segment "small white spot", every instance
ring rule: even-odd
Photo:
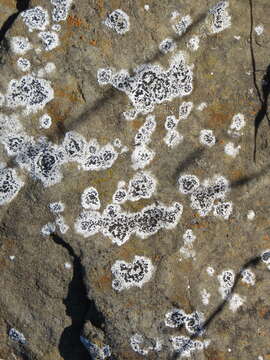
[[[176,44],[173,39],[169,38],[167,38],[163,40],[159,45],[159,49],[162,53],[166,54],[166,53],[174,51],[176,48]]]
[[[52,120],[50,116],[47,114],[42,115],[39,119],[40,127],[41,128],[47,129],[50,128],[51,124],[52,124]]]
[[[185,33],[188,27],[192,24],[192,20],[190,16],[191,15],[186,15],[181,18],[180,21],[172,26],[174,31],[180,36]]]
[[[117,148],[121,148],[122,147],[122,143],[120,139],[118,138],[116,138],[113,142],[113,146]]]
[[[12,255],[8,257],[10,258],[9,259],[12,261],[16,258],[14,257],[16,256]]]
[[[120,154],[125,153],[129,151],[129,148],[126,146],[125,146],[121,149],[120,153],[122,153]]]
[[[24,55],[25,53],[31,49],[32,49],[32,46],[28,38],[27,37],[15,36],[17,37],[12,37],[10,41],[11,50],[16,54]]]
[[[225,145],[224,150],[227,155],[232,157],[236,157],[236,154],[237,156],[240,150],[241,146],[239,144],[236,148],[235,145],[231,142],[230,142]]]
[[[59,24],[53,24],[52,26],[52,30],[58,32],[61,30],[61,25]]]
[[[216,144],[216,139],[214,135],[212,130],[206,129],[202,129],[200,133],[200,137],[199,139],[201,144],[205,145],[209,147],[211,147]]]
[[[167,145],[169,147],[173,148],[180,144],[183,140],[183,135],[181,134],[176,130],[172,129],[173,130],[168,131],[166,135],[163,140]]]
[[[52,12],[52,17],[53,21],[57,22],[65,20],[67,19],[69,9],[72,3],[72,0],[51,0],[52,5],[54,5]]]
[[[229,6],[229,1],[223,0],[218,2],[215,6],[211,8],[209,12],[212,16],[211,23],[211,33],[218,33],[231,26],[231,17],[228,12],[227,9]]]
[[[145,6],[144,4],[144,9],[147,11],[149,11],[150,7],[147,3]]]
[[[260,36],[264,31],[264,26],[262,24],[258,24],[260,25],[257,25],[254,29],[257,35]]]
[[[249,220],[253,220],[255,217],[255,212],[253,210],[249,210],[247,215],[247,219]]]
[[[235,136],[239,136],[241,135],[240,131],[246,124],[246,122],[243,114],[239,113],[235,115],[234,115],[232,119],[232,122],[229,128],[228,133],[229,134]]]
[[[232,202],[222,202],[218,204],[213,206],[213,215],[219,217],[223,217],[226,221],[230,216],[231,214],[233,209],[233,205]]]
[[[46,32],[40,32],[38,35],[38,37],[42,39],[43,43],[43,48],[44,46],[45,51],[50,51],[57,47],[60,44],[58,35],[56,32],[52,32],[48,31]]]
[[[201,294],[202,302],[206,307],[209,303],[209,300],[211,296],[212,295],[208,292],[206,291],[208,290],[205,289],[201,290]]]
[[[83,192],[81,196],[81,204],[84,209],[98,210],[99,209],[101,204],[100,205],[99,195],[98,191],[93,187],[87,187]]]
[[[240,40],[241,36],[235,36],[233,37],[237,40]]]
[[[57,214],[63,212],[65,208],[65,207],[64,203],[60,202],[54,202],[49,204],[49,209],[53,214]]]
[[[200,40],[199,36],[194,36],[190,38],[187,44],[187,47],[192,51],[197,51],[199,47]]]
[[[72,267],[70,263],[66,262],[64,265],[65,268],[67,269],[71,269],[71,267]]]
[[[185,233],[183,234],[184,246],[183,245],[180,249],[180,253],[185,259],[192,258],[194,261],[196,258],[196,253],[194,249],[193,251],[193,242],[195,241],[196,237],[191,229],[187,229]],[[182,260],[180,257],[180,261]]]
[[[213,276],[215,272],[214,268],[210,266],[208,266],[206,270],[209,276]]]
[[[241,276],[242,274],[242,278],[241,280],[242,282],[252,286],[254,286],[256,281],[256,277],[254,273],[249,269],[246,269],[242,271]]]
[[[233,294],[229,302],[229,309],[234,312],[235,312],[239,309],[238,308],[242,306],[246,299],[244,298],[246,297],[241,297],[241,296],[237,294]]]
[[[228,352],[231,352],[232,351],[229,347],[228,350]]]
[[[225,270],[219,275],[217,277],[220,284],[219,291],[223,299],[225,299],[231,292],[231,290],[234,284],[235,278],[235,274],[233,270]],[[232,304],[234,303],[233,301]]]
[[[26,342],[25,336],[20,332],[14,328],[11,328],[9,332],[9,338],[14,341],[21,344],[25,344]]]
[[[130,24],[129,21],[129,17],[125,12],[120,9],[117,9],[108,15],[104,23],[106,26],[112,29],[119,34],[122,35],[128,31],[129,31]]]
[[[179,110],[179,120],[182,120],[187,119],[190,114],[193,107],[193,103],[191,102],[184,102],[180,105]]]
[[[44,236],[48,236],[53,233],[55,232],[56,228],[55,224],[53,223],[48,223],[42,227],[41,230],[41,234]]]
[[[30,69],[31,65],[30,61],[28,59],[20,57],[17,61],[17,65],[20,70],[24,72],[28,71]]]
[[[54,63],[53,62],[49,62],[45,65],[44,69],[46,73],[51,73],[56,70],[56,67]]]
[[[117,291],[121,291],[124,289],[128,289],[135,286],[141,288],[144,284],[150,280],[154,271],[154,267],[150,259],[142,256],[135,256],[135,257],[132,263],[128,263],[124,261],[117,260],[112,267],[111,270],[114,277],[112,284],[113,289]]]
[[[207,106],[207,103],[205,102],[203,102],[197,106],[197,108],[199,111],[203,111]]]
[[[173,11],[171,14],[171,20],[173,20],[180,16],[180,13],[177,11]]]

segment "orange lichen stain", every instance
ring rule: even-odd
[[[67,22],[68,26],[74,26],[81,27],[83,23],[82,20],[75,15],[76,16],[69,15],[67,19]]]
[[[224,359],[228,360],[229,359],[225,358],[225,353],[220,351],[210,349],[206,349],[205,352],[205,354],[208,360],[226,360]]]
[[[74,16],[69,15],[67,19],[67,25],[70,27],[78,27],[86,29],[90,29],[91,27],[92,26],[85,21],[85,20],[78,17],[76,15]]]
[[[201,222],[194,224],[193,223],[190,227],[192,228],[190,229],[194,228],[199,229],[203,228],[207,228],[208,224],[208,222],[206,221],[201,221]]]
[[[99,287],[99,288],[104,289],[112,288],[111,287],[112,279],[110,275],[104,274],[106,275],[104,275],[97,279],[97,283]]]
[[[136,249],[130,244],[126,244],[120,248],[117,254],[117,256],[123,260],[128,262],[132,261],[135,253],[136,253]]]
[[[125,308],[130,308],[134,306],[134,303],[133,302],[129,302],[125,304]]]
[[[270,316],[270,307],[263,307],[259,310],[259,314],[260,318],[265,319],[265,317],[268,313]]]
[[[137,130],[142,126],[143,122],[141,120],[137,119],[138,120],[134,120],[131,122],[131,126],[133,127],[133,129]]]
[[[66,117],[66,116],[60,113],[58,109],[61,108],[59,103],[55,101],[54,102],[54,103],[47,104],[47,112],[51,117],[53,122],[59,122],[63,123],[65,121]]]
[[[268,242],[269,240],[270,242],[270,236],[267,234],[266,234],[263,236],[263,240]]]
[[[209,115],[209,119],[207,121],[207,127],[217,129],[222,128],[231,122],[231,117],[232,119],[233,114],[230,109],[228,112],[225,107],[223,107],[220,104],[214,105],[207,108],[206,111]]]
[[[69,101],[73,103],[78,102],[82,103],[83,101],[80,96],[76,90],[69,91],[68,88],[55,88],[54,90],[54,94],[58,97],[65,98],[69,100]]]
[[[154,258],[154,262],[156,262],[156,263],[160,261],[162,258],[162,256],[160,255],[156,255]]]
[[[243,172],[244,171],[242,171],[238,169],[239,170],[234,170],[231,172],[229,177],[231,182],[237,181],[241,179],[245,176]]]
[[[96,46],[97,45],[97,41],[94,39],[93,39],[89,41],[89,44],[93,46]]]

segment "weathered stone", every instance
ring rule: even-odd
[[[270,250],[269,223],[269,149],[267,112],[267,98],[270,92],[270,75],[268,59],[269,19],[270,13],[268,0],[230,1],[144,1],[97,0],[10,1],[1,1],[0,27],[0,220],[0,358],[5,360],[24,359],[48,360],[119,359],[173,359],[189,356],[196,359],[221,360],[260,360],[269,358],[269,264],[266,252]],[[17,341],[11,329],[23,335],[26,341]]]

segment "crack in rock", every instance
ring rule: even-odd
[[[88,360],[91,358],[88,352],[81,342],[80,338],[85,321],[89,320],[94,327],[101,328],[105,321],[103,314],[97,309],[94,300],[89,300],[87,296],[87,290],[84,281],[85,270],[81,262],[81,258],[75,252],[72,246],[55,233],[52,233],[51,237],[55,244],[59,245],[66,249],[71,257],[73,258],[73,276],[68,288],[68,292],[67,297],[62,301],[66,307],[66,314],[71,318],[72,324],[64,329],[60,339],[59,347],[59,351],[64,360],[75,360],[73,359]]]
[[[16,3],[17,12],[9,16],[8,18],[3,24],[0,30],[0,44],[5,38],[5,36],[8,31],[13,25],[13,24],[21,12],[22,12],[28,9],[29,7],[30,0],[17,0]]]

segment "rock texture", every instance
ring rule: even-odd
[[[0,360],[61,360],[107,359],[128,360],[143,358],[164,360],[189,357],[200,360],[270,359],[269,336],[269,248],[269,121],[267,111],[270,82],[269,58],[270,10],[268,0],[226,1],[153,1],[90,0],[12,1],[2,0],[0,19],[0,220]]]

